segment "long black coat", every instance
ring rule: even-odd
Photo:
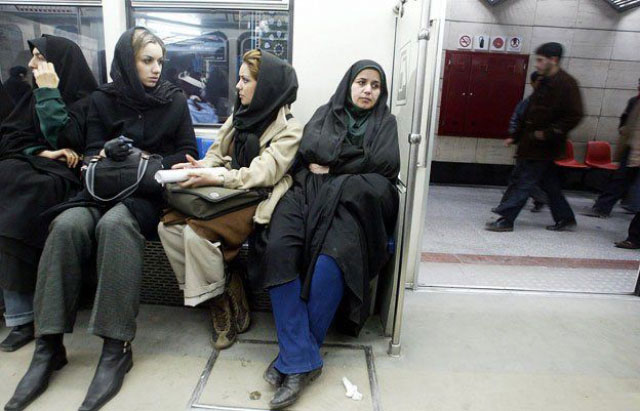
[[[96,88],[97,84],[79,47],[69,40],[60,37],[45,35],[29,42],[31,48],[37,47],[49,62],[53,62],[60,80],[59,89],[68,117],[57,135],[57,147],[52,147],[41,131],[41,121],[37,113],[35,96],[30,92],[21,99],[18,105],[5,120],[0,128],[0,287],[15,291],[28,292],[34,289],[40,253],[46,239],[47,227],[40,214],[66,200],[81,188],[77,171],[67,168],[66,163],[33,155],[24,155],[23,150],[33,147],[46,147],[50,150],[61,148],[72,148],[78,151],[84,145],[85,123],[89,93]]]
[[[316,261],[320,254],[325,254],[335,259],[343,274],[346,287],[339,317],[342,331],[357,335],[368,316],[370,296],[369,291],[370,280],[377,276],[390,256],[387,245],[395,226],[398,208],[398,195],[395,185],[400,165],[396,120],[385,104],[387,96],[386,81],[381,67],[375,62],[364,60],[353,65],[342,81],[329,103],[319,108],[305,128],[300,148],[298,167],[294,175],[294,186],[279,203],[272,217],[268,234],[268,242],[264,258],[265,270],[265,288],[285,283],[300,277],[303,285],[301,298],[308,300]],[[345,109],[348,91],[355,76],[365,68],[373,68],[380,72],[382,79],[382,89],[377,106],[373,108],[363,141],[363,146],[355,146],[349,143]],[[330,174],[316,175],[307,170],[310,163],[329,166]]]

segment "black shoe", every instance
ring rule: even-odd
[[[498,207],[495,207],[490,210],[490,211],[495,214],[498,214]]]
[[[24,409],[47,389],[50,378],[53,372],[61,369],[67,364],[66,351],[62,343],[62,334],[42,337],[36,340],[36,348],[31,363],[27,372],[19,383],[13,396],[5,406],[4,411],[18,411]]]
[[[78,411],[94,411],[99,409],[112,399],[120,390],[126,374],[133,366],[131,346],[129,342],[105,338],[102,353],[94,376],[84,401]]]
[[[568,219],[566,220],[562,220],[553,225],[549,226],[546,227],[547,230],[554,231],[572,231],[577,227],[577,223],[575,219]]]
[[[536,201],[530,211],[533,213],[537,213],[541,211],[542,211],[543,207],[544,209],[545,203]]]
[[[278,388],[282,385],[285,375],[283,374],[275,368],[275,364],[277,360],[277,356],[270,364],[266,371],[265,371],[263,375],[263,379],[267,382],[273,387]]]
[[[640,244],[638,244],[632,241],[628,240],[623,240],[625,241],[621,241],[614,243],[615,247],[624,249],[635,250],[640,249]]]
[[[602,218],[607,218],[611,215],[594,207],[590,208],[590,209],[580,212],[580,215],[591,217]]]
[[[304,388],[320,376],[322,372],[322,368],[319,368],[306,373],[294,374],[286,375],[282,384],[275,394],[269,405],[271,409],[279,410],[288,407],[296,402]]]
[[[0,351],[8,352],[12,352],[17,350],[34,340],[34,323],[32,322],[30,323],[14,327],[4,341],[0,342]]]
[[[498,232],[509,232],[513,231],[514,227],[513,223],[508,220],[504,217],[501,217],[495,221],[486,223],[485,229],[489,231]]]

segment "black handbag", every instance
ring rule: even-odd
[[[263,201],[268,195],[267,191],[263,190],[233,189],[215,186],[202,187],[196,188],[183,188],[176,184],[167,184],[165,193],[168,204],[173,208],[185,215],[199,219],[207,220],[222,216],[257,204]]]
[[[161,185],[156,182],[154,178],[155,173],[163,168],[161,156],[148,154],[134,148],[124,161],[117,161],[104,157],[95,157],[91,159],[84,174],[84,182],[86,190],[94,200],[101,202],[112,202],[121,201],[135,193],[146,195],[160,193],[162,189]]]

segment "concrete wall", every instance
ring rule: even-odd
[[[463,33],[515,36],[523,36],[523,54],[532,53],[538,45],[550,41],[561,42],[566,49],[562,65],[580,84],[586,115],[581,123],[569,136],[575,142],[576,157],[582,159],[586,151],[586,142],[592,140],[604,140],[616,144],[618,121],[628,99],[637,93],[636,89],[640,71],[640,7],[619,14],[603,0],[506,0],[496,6],[489,6],[484,0],[448,0],[444,49],[456,50],[458,36]],[[502,140],[444,136],[439,136],[436,140],[435,160],[474,163],[511,164],[513,151],[502,146]],[[531,90],[527,83],[524,94],[529,94]],[[531,57],[529,71],[533,70],[533,61]]]
[[[293,39],[293,65],[296,69],[299,81],[298,99],[293,108],[293,112],[303,124],[307,122],[318,107],[327,102],[348,68],[359,59],[372,59],[381,64],[390,83],[392,72],[395,26],[395,16],[392,10],[395,4],[395,0],[325,0],[321,1],[297,0],[294,4]]]

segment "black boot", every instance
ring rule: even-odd
[[[277,410],[285,408],[295,403],[299,398],[304,388],[320,376],[322,372],[322,368],[319,368],[306,373],[294,374],[286,375],[282,384],[275,394],[269,405],[271,409],[275,409]]]
[[[282,385],[285,375],[281,373],[275,368],[275,364],[277,360],[277,356],[271,363],[263,375],[263,379],[267,382],[273,387],[278,388]]]
[[[29,369],[19,383],[13,396],[5,406],[5,411],[17,411],[25,409],[28,405],[43,393],[48,386],[49,380],[53,372],[59,370],[67,364],[66,351],[62,343],[62,334],[56,334],[42,337],[37,339],[35,351]]]
[[[30,321],[30,323],[14,327],[4,341],[0,342],[0,350],[6,352],[11,352],[15,351],[24,346],[33,340],[34,340],[34,323]]]
[[[98,410],[114,397],[119,391],[123,383],[126,374],[133,366],[131,346],[129,342],[105,338],[102,352],[97,369],[84,401],[78,411],[91,411]]]
[[[501,217],[494,221],[486,223],[485,228],[486,230],[496,232],[509,232],[513,231],[514,227],[513,223],[508,220],[504,217]]]
[[[577,223],[575,219],[571,219],[561,220],[550,226],[547,226],[546,229],[552,231],[572,231],[577,227]]]

